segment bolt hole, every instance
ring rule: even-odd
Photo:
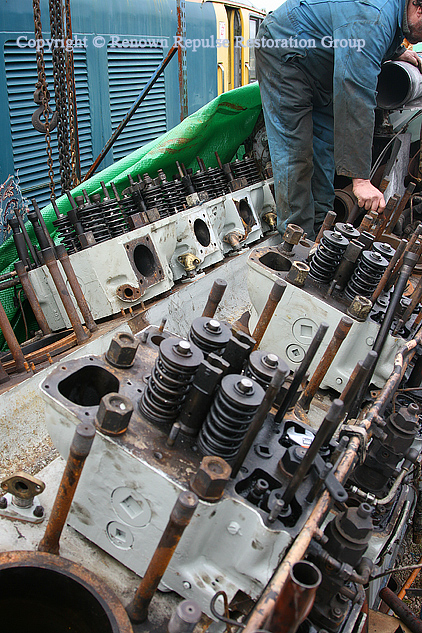
[[[157,460],[161,460],[163,456],[162,453],[158,452],[154,452],[154,456]]]

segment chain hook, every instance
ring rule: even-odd
[[[34,100],[35,104],[39,104],[39,107],[35,111],[32,116],[32,125],[38,132],[46,134],[47,130],[46,123],[41,121],[41,117],[44,113],[44,105],[42,99],[42,91],[40,87],[37,87],[34,93]],[[52,118],[49,120],[49,124],[48,131],[50,132],[57,127],[58,117],[57,111],[52,112],[52,110],[48,104],[50,98],[50,94],[48,90],[46,91],[47,109],[49,114],[52,114]]]

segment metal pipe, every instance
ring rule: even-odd
[[[31,282],[25,266],[22,261],[19,261],[14,264],[15,270],[18,276],[26,297],[30,305],[38,324],[44,335],[51,334],[51,329],[48,324]]]
[[[60,243],[56,248],[57,259],[60,261],[65,273],[85,323],[90,332],[95,332],[98,328],[93,318],[92,314],[77,278],[65,247]]]
[[[185,600],[178,604],[176,609],[173,613],[168,624],[167,633],[193,633],[194,628],[199,621],[202,615],[201,607],[193,600]]]
[[[58,266],[53,249],[49,248],[43,251],[44,260],[48,268],[58,293],[75,333],[78,344],[80,344],[85,341],[90,337],[90,333],[86,332],[82,326],[81,322],[78,315]]]
[[[287,285],[285,281],[281,280],[278,280],[274,282],[266,303],[256,325],[252,336],[256,341],[254,349],[258,347],[263,337],[273,315],[278,304],[286,289]]]
[[[322,446],[328,444],[343,418],[344,403],[339,399],[334,399],[330,408],[319,428],[313,440],[296,470],[287,487],[283,494],[282,498],[286,506],[290,504],[298,488],[302,483],[313,463],[315,458]]]
[[[299,403],[306,412],[309,410],[309,406],[330,366],[334,359],[342,343],[348,334],[353,324],[353,320],[349,316],[344,316],[340,320],[332,337],[321,359],[308,384],[302,394]]]
[[[19,213],[18,209],[14,209],[15,215],[20,227],[22,233],[29,251],[33,259],[34,263],[36,267],[41,265],[41,263],[37,253],[30,239],[27,231],[23,222],[22,218]]]
[[[32,199],[32,204],[35,212],[37,216],[42,229],[50,247],[54,248],[55,246],[54,242],[49,232],[42,214],[37,203],[35,199]]]
[[[149,605],[168,566],[176,548],[185,529],[188,525],[193,515],[198,504],[198,498],[195,493],[188,491],[182,491],[179,496],[171,512],[169,520],[141,582],[130,605],[126,609],[131,621],[137,623],[144,622],[147,618]]]
[[[385,230],[385,234],[391,234],[396,225],[399,218],[405,208],[407,203],[414,191],[417,183],[410,182],[407,187],[403,196],[393,215],[389,224]]]
[[[266,621],[271,614],[277,597],[288,578],[292,565],[304,557],[312,539],[319,529],[331,506],[331,495],[326,489],[317,502],[309,517],[286,555],[274,573],[250,615],[243,633],[253,633],[257,630],[264,628]],[[377,416],[381,415],[397,388],[407,365],[415,353],[417,345],[422,341],[422,332],[418,332],[415,338],[404,346],[395,357],[394,369],[374,404],[369,410],[364,419],[356,424],[363,435],[351,436],[346,450],[337,467],[335,474],[337,480],[341,483],[345,482],[358,458],[358,453],[364,434],[368,433],[373,421]]]
[[[355,399],[360,387],[375,364],[379,355],[371,349],[368,353],[363,361],[358,361],[347,383],[340,396],[340,398],[344,403],[344,413],[346,414],[349,410]]]
[[[333,211],[329,211],[326,215],[315,240],[314,245],[320,244],[319,243],[323,235],[324,231],[329,230],[333,226],[337,216],[335,212]]]
[[[215,280],[212,287],[208,297],[207,302],[203,311],[202,316],[203,317],[213,318],[215,314],[217,308],[223,296],[227,286],[227,282],[221,278]]]
[[[407,62],[397,61],[388,61],[382,65],[380,73],[378,77],[377,98],[377,103],[378,107],[388,110],[392,110],[399,109],[404,106],[411,107],[411,102],[417,99],[415,106],[420,105],[420,99],[422,95],[422,78],[418,68]]]
[[[284,398],[274,419],[275,423],[280,423],[294,399],[296,393],[324,337],[328,329],[329,325],[322,321],[303,359],[301,364],[295,373],[291,384]]]
[[[280,389],[290,371],[277,368],[266,391],[263,399],[250,424],[246,435],[241,445],[232,469],[231,478],[235,478],[242,464],[266,418],[278,394]]]
[[[20,285],[19,279],[9,279],[9,280],[2,282],[0,282],[0,291],[1,291],[15,287],[19,285]]]
[[[422,620],[415,616],[408,606],[404,604],[400,598],[390,589],[385,587],[379,591],[379,595],[383,601],[387,604],[403,623],[414,633],[422,633]]]
[[[45,532],[43,537],[38,546],[38,551],[58,555],[60,550],[59,545],[60,539],[70,508],[84,465],[86,459],[90,451],[95,435],[95,428],[93,424],[89,422],[85,422],[79,424],[76,428],[72,441],[68,458]]]
[[[29,255],[24,237],[20,230],[19,223],[16,218],[9,218],[8,223],[12,229],[13,235],[13,239],[18,257],[21,260],[29,267],[31,267],[31,263],[29,257]]]
[[[1,301],[0,302],[0,329],[5,339],[9,349],[15,362],[15,367],[17,372],[22,372],[25,368],[24,364],[25,360],[22,350],[11,326]]]
[[[299,561],[293,565],[287,581],[278,596],[269,622],[266,628],[272,633],[295,633],[300,624],[303,622],[310,612],[314,603],[316,592],[322,580],[322,576],[320,570],[313,563],[306,561]]]
[[[394,254],[382,276],[371,298],[371,302],[374,303],[378,298],[384,289],[394,268],[404,252],[407,242],[406,240],[401,240],[399,244],[396,249]]]
[[[159,77],[173,57],[178,48],[175,44],[169,50],[166,56],[154,72],[134,102],[124,118],[99,154],[83,179],[85,182],[95,172],[98,166],[107,154],[128,123]]]

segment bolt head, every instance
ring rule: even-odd
[[[272,353],[268,353],[262,360],[263,364],[264,364],[272,368],[279,366],[278,365],[278,360],[279,360],[277,355]]]
[[[185,340],[180,340],[174,348],[175,351],[180,354],[185,356],[191,354],[191,343]]]
[[[130,399],[117,393],[112,392],[102,397],[96,416],[96,427],[103,433],[109,435],[119,435],[123,433],[127,430],[133,411],[133,406]]]
[[[231,472],[231,468],[225,460],[216,456],[204,456],[197,472],[193,477],[190,484],[191,490],[196,493],[199,498],[210,502],[217,501],[222,497],[226,485],[229,480]]]
[[[219,333],[221,330],[221,326],[220,322],[214,319],[210,319],[209,321],[204,324],[205,329],[210,332],[213,333]]]
[[[44,516],[44,510],[43,506],[39,505],[40,506],[36,506],[33,511],[33,515],[38,518],[40,518]]]
[[[116,367],[123,368],[131,367],[134,363],[136,353],[139,343],[130,333],[122,332],[118,332],[112,339],[108,350],[106,353],[106,360],[112,365]]]
[[[245,395],[248,395],[253,393],[254,391],[254,387],[253,382],[251,379],[247,378],[242,378],[238,383],[237,381],[236,387],[238,391]]]
[[[0,509],[6,509],[8,504],[7,499],[4,497],[0,497]]]

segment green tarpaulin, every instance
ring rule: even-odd
[[[187,118],[175,128],[105,169],[71,191],[74,196],[82,193],[82,189],[86,189],[88,194],[102,192],[100,182],[114,182],[119,193],[129,185],[127,176],[147,173],[152,177],[156,177],[158,169],[162,169],[170,180],[176,172],[175,161],[183,162],[187,168],[191,167],[197,171],[196,156],[200,156],[208,167],[215,167],[217,163],[214,152],[217,151],[222,161],[227,162],[231,160],[239,147],[252,131],[261,110],[261,102],[258,84],[255,83],[223,94],[218,97]],[[23,328],[18,324],[19,316],[13,300],[13,290],[0,291],[0,298],[8,316],[12,323],[19,338],[24,338]],[[0,274],[13,270],[13,263],[18,259],[13,241],[10,237],[0,248]],[[42,212],[49,230],[54,239],[56,233],[52,223],[56,218],[52,205],[48,205]],[[61,213],[66,214],[70,208],[70,204],[66,196],[61,196],[56,202]],[[27,228],[32,241],[36,244],[32,226],[28,223]]]

